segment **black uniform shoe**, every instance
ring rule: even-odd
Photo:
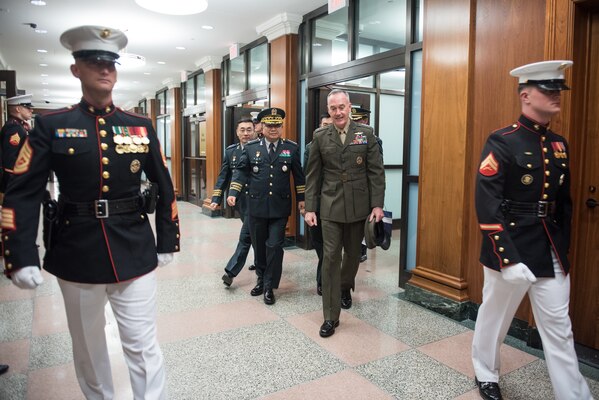
[[[341,293],[341,308],[346,309],[350,309],[352,305],[352,303],[351,290],[342,290]]]
[[[322,337],[327,337],[332,336],[335,332],[335,328],[339,326],[339,321],[325,320],[321,327],[320,326],[319,335]]]
[[[250,291],[251,296],[258,296],[262,294],[263,294],[264,288],[263,290],[263,285],[260,283],[259,283]]]
[[[497,382],[479,382],[475,376],[475,382],[479,390],[480,395],[483,399],[488,400],[502,400],[503,398],[501,394],[499,386]]]
[[[322,287],[319,283],[319,285],[317,285],[317,294],[321,296],[322,296]]]
[[[361,244],[361,252],[360,263],[361,263],[367,260],[367,246],[363,244]]]
[[[255,270],[256,268],[254,264],[251,265],[247,268],[250,270]]]
[[[223,284],[227,286],[227,287],[231,286],[231,285],[233,281],[233,277],[231,276],[227,273],[226,273],[222,276]]]
[[[267,289],[264,293],[264,303],[268,305],[272,305],[274,304],[276,300],[272,289]]]
[[[0,375],[1,375],[7,372],[9,368],[9,366],[8,365],[0,364]]]

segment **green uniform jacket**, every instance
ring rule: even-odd
[[[345,143],[342,144],[337,131],[333,125],[317,129],[310,147],[310,152],[306,168],[306,188],[305,205],[306,211],[313,212],[320,211],[320,219],[344,223],[356,222],[365,219],[371,212],[373,207],[384,207],[385,181],[384,167],[380,151],[380,147],[371,127],[351,121],[347,133]],[[320,194],[320,210],[317,209]]]

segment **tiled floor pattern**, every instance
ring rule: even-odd
[[[277,301],[273,306],[264,305],[261,297],[250,297],[249,292],[255,283],[254,272],[244,269],[230,288],[225,288],[221,280],[223,268],[234,249],[240,226],[240,221],[203,216],[198,207],[180,202],[183,252],[176,255],[174,263],[158,270],[159,337],[166,361],[170,399],[421,399],[477,399],[470,356],[472,329],[398,298],[398,241],[386,252],[379,249],[370,251],[368,261],[360,265],[353,307],[341,314],[341,324],[334,336],[324,339],[317,335],[322,322],[321,301],[315,290],[316,253],[294,248],[285,251],[283,280],[276,293]],[[0,400],[82,399],[75,377],[62,297],[55,279],[44,271],[45,283],[35,291],[22,291],[3,278],[0,283],[0,363],[10,363],[10,372],[0,377]],[[502,386],[506,399],[551,399],[552,393],[543,359],[505,344],[502,350]],[[114,320],[107,308],[110,323],[106,329],[109,339],[117,399],[131,399],[131,391]],[[599,371],[584,366],[594,396],[599,399]]]

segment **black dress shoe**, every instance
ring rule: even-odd
[[[350,309],[352,305],[352,301],[351,292],[350,290],[342,290],[341,293],[341,308],[346,309]]]
[[[229,287],[232,283],[234,278],[227,273],[226,273],[222,276],[223,284]]]
[[[264,293],[263,285],[259,283],[250,291],[251,296],[258,296]]]
[[[322,296],[322,287],[321,285],[317,285],[317,294],[321,296]]]
[[[361,246],[361,252],[360,263],[361,263],[367,260],[367,246],[363,244]]]
[[[8,365],[0,364],[0,375],[1,375],[8,371],[9,367]]]
[[[266,289],[264,293],[264,303],[268,305],[272,305],[274,304],[276,300],[272,289]]]
[[[479,390],[479,393],[482,398],[486,400],[502,400],[503,398],[501,394],[499,386],[497,382],[480,382],[475,376],[475,382]]]
[[[339,320],[335,321],[329,320],[325,320],[323,324],[321,326],[319,331],[319,335],[322,337],[327,337],[332,336],[335,332],[335,328],[339,326]]]
[[[254,264],[251,265],[247,268],[250,270],[255,270],[256,268]]]

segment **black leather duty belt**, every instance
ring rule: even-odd
[[[142,210],[142,201],[141,197],[137,196],[129,198],[113,200],[103,199],[95,200],[91,202],[71,202],[59,198],[59,206],[64,216],[93,216],[96,218],[107,218],[111,215],[115,215],[129,213]]]
[[[522,202],[512,201],[514,200],[504,200],[502,203],[502,209],[504,213],[508,213],[514,215],[533,216],[543,218],[555,214],[556,205],[555,201]]]

